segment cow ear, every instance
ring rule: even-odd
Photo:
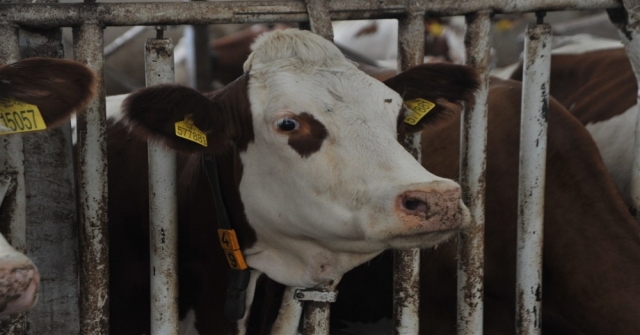
[[[46,125],[53,127],[68,119],[72,112],[84,109],[94,93],[96,82],[95,74],[82,63],[66,60],[47,58],[30,58],[0,68],[0,100],[9,99],[16,100],[37,106],[41,113]]]
[[[122,112],[125,119],[130,125],[133,132],[138,134],[145,138],[161,142],[176,150],[189,153],[212,151],[220,151],[227,147],[239,132],[238,117],[234,115],[239,108],[248,108],[237,104],[247,96],[238,96],[237,90],[246,90],[246,78],[243,76],[223,89],[210,94],[203,94],[191,88],[174,84],[162,84],[138,90],[131,94],[123,101]]]
[[[479,88],[479,79],[473,68],[467,66],[445,63],[433,63],[416,66],[383,82],[403,97],[406,106],[399,116],[399,132],[406,133],[411,133],[423,130],[425,126],[436,123],[449,115],[461,112],[463,108],[468,110],[472,108],[475,102],[474,92]]]

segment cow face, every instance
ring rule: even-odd
[[[445,112],[459,108],[455,101],[466,100],[470,103],[477,83],[473,72],[464,67],[450,65],[415,69],[416,77],[435,75],[444,77],[425,78],[426,86],[408,84],[409,76],[395,78],[388,86],[363,74],[329,42],[312,33],[295,30],[286,30],[266,34],[255,43],[252,54],[245,64],[245,75],[221,91],[207,96],[183,87],[168,85],[140,90],[126,100],[124,110],[133,127],[148,135],[162,139],[171,147],[185,151],[224,151],[231,141],[238,151],[243,170],[239,191],[247,219],[256,234],[257,241],[243,250],[248,264],[286,285],[311,286],[333,279],[389,248],[431,247],[453,236],[469,219],[468,211],[460,199],[460,188],[455,182],[434,176],[424,169],[397,141],[398,133],[415,132]],[[412,126],[405,126],[403,121],[407,112],[400,94],[426,97],[438,103],[429,116]],[[208,137],[207,147],[176,137],[173,123],[188,118]],[[456,80],[447,79],[450,71]]]

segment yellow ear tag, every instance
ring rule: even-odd
[[[240,270],[244,270],[248,267],[241,252],[239,242],[236,235],[235,230],[231,229],[218,229],[219,242],[224,252],[230,267],[234,269]]]
[[[414,100],[406,101],[404,103],[410,111],[405,117],[404,122],[410,125],[415,125],[437,105],[430,101],[423,99],[419,98]]]
[[[443,25],[437,22],[433,22],[428,25],[428,29],[427,29],[430,34],[436,37],[439,37],[443,35],[445,29]]]
[[[205,147],[209,146],[207,143],[207,138],[205,134],[193,124],[193,122],[189,116],[186,116],[184,120],[175,123],[175,133],[177,136],[199,144]]]
[[[47,127],[37,106],[14,100],[2,100],[0,103],[0,135],[45,130]]]

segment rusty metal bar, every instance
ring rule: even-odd
[[[517,237],[518,242],[517,253],[516,288],[516,330],[518,335],[529,335],[540,334],[542,317],[541,308],[542,284],[542,255],[545,175],[546,167],[547,123],[551,53],[551,27],[546,24],[535,24],[527,27],[523,65],[522,112],[520,143],[519,182],[519,199]]]
[[[640,85],[640,11],[637,10],[640,8],[640,0],[623,0],[622,2],[627,10],[623,10],[609,11],[609,16],[612,22],[617,26],[621,40],[624,45],[637,81]],[[631,175],[631,196],[632,206],[634,207],[636,220],[640,223],[640,114],[639,112],[636,122],[636,126],[633,155],[634,153]],[[636,107],[640,106],[640,90],[638,93],[638,104]]]
[[[489,82],[491,11],[484,11],[472,14],[466,16],[467,26],[465,38],[466,50],[466,64],[475,68],[479,76],[481,85],[475,96],[477,102],[472,110],[464,110],[462,117],[461,132],[460,165],[460,182],[464,202],[469,208],[472,218],[472,226],[464,232],[459,234],[458,245],[458,276],[457,329],[458,335],[481,335],[483,330],[483,297],[484,259],[485,189],[487,134],[487,120],[488,110],[487,101]]]
[[[88,106],[85,113],[77,117],[78,188],[79,206],[78,210],[81,266],[80,271],[80,334],[109,335],[109,302],[108,295],[109,279],[107,213],[108,198],[107,179],[106,122],[104,81],[103,28],[94,22],[89,22],[73,29],[75,59],[85,64],[95,72],[98,78],[95,96]]]
[[[40,28],[78,26],[88,21],[107,26],[164,25],[236,23],[301,22],[309,21],[306,5],[303,1],[277,1],[202,2],[140,3],[98,3],[32,4],[0,4],[0,16],[23,26],[36,26]],[[529,12],[541,10],[568,10],[620,8],[621,4],[616,0],[540,0],[536,1],[518,0],[513,1],[495,0],[461,1],[438,0],[429,2],[429,15],[434,16],[462,15],[490,8],[499,13]],[[328,8],[331,20],[391,18],[401,18],[409,14],[410,10],[405,0],[388,0],[383,2],[376,0],[352,0],[348,1],[330,1]]]
[[[331,22],[331,17],[330,17],[328,1],[326,0],[305,0],[306,5],[308,12],[309,20],[309,24],[312,32],[321,36],[328,40],[333,41],[333,28]]]
[[[149,183],[150,252],[151,279],[151,335],[178,335],[179,324],[178,309],[178,267],[177,249],[178,245],[177,190],[177,162],[176,153],[162,144],[151,141],[148,145]],[[158,37],[154,39],[147,39],[145,47],[145,60],[146,82],[147,86],[174,82],[174,61],[173,52],[174,46],[171,39]],[[158,27],[160,32],[165,27]]]
[[[311,301],[306,301],[304,308],[304,335],[329,335],[330,326],[329,322],[330,312],[330,303],[336,300],[329,301],[325,299],[313,299],[312,297]],[[326,284],[318,285],[316,293],[324,291],[329,293],[334,292],[342,277],[339,277]],[[299,300],[307,300],[303,297],[294,297]],[[303,293],[295,293],[298,294],[305,294]]]
[[[394,318],[394,334],[402,335],[419,334],[419,291],[420,281],[419,277],[420,259],[420,250],[415,248],[410,250],[394,251],[394,274],[393,278],[394,306],[393,312]],[[424,4],[420,1],[409,1],[410,11],[407,16],[399,20],[398,41],[398,68],[403,71],[423,63],[425,44],[424,36],[425,12]],[[421,162],[421,149],[420,145],[421,133],[417,133],[401,139],[403,145],[417,160]]]
[[[277,318],[274,323],[271,330],[271,335],[297,335],[300,322],[303,312],[303,302],[296,299],[294,296],[296,289],[295,287],[286,287],[284,292],[282,301]]]
[[[21,134],[14,134],[0,136],[0,169],[1,175],[7,177],[10,181],[10,187],[2,203],[7,212],[1,216],[2,224],[0,230],[5,236],[9,243],[19,252],[26,253],[27,249],[26,238],[26,195],[24,173],[24,162],[23,139]],[[3,43],[0,53],[0,65],[16,62],[20,60],[19,31],[17,26],[3,22],[0,26],[0,39]],[[0,321],[0,328],[5,334],[18,335],[28,334],[28,321],[26,312]]]

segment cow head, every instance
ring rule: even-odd
[[[238,151],[243,170],[239,191],[247,219],[257,237],[255,243],[242,246],[248,265],[287,285],[310,286],[331,280],[389,248],[399,249],[432,247],[454,236],[469,220],[468,211],[460,199],[460,188],[455,182],[430,174],[397,141],[398,134],[418,131],[447,113],[461,109],[459,102],[472,103],[477,81],[475,74],[467,67],[451,65],[424,65],[393,78],[386,85],[364,74],[331,43],[312,33],[292,29],[265,34],[256,41],[251,55],[245,64],[245,74],[222,90],[206,95],[178,85],[164,85],[143,89],[131,95],[124,103],[123,112],[134,129],[175,149],[187,152],[223,152],[233,145]],[[403,121],[407,112],[402,98],[421,97],[437,103],[436,107],[416,125],[408,126]],[[207,135],[208,147],[176,137],[174,123],[188,118]]]

